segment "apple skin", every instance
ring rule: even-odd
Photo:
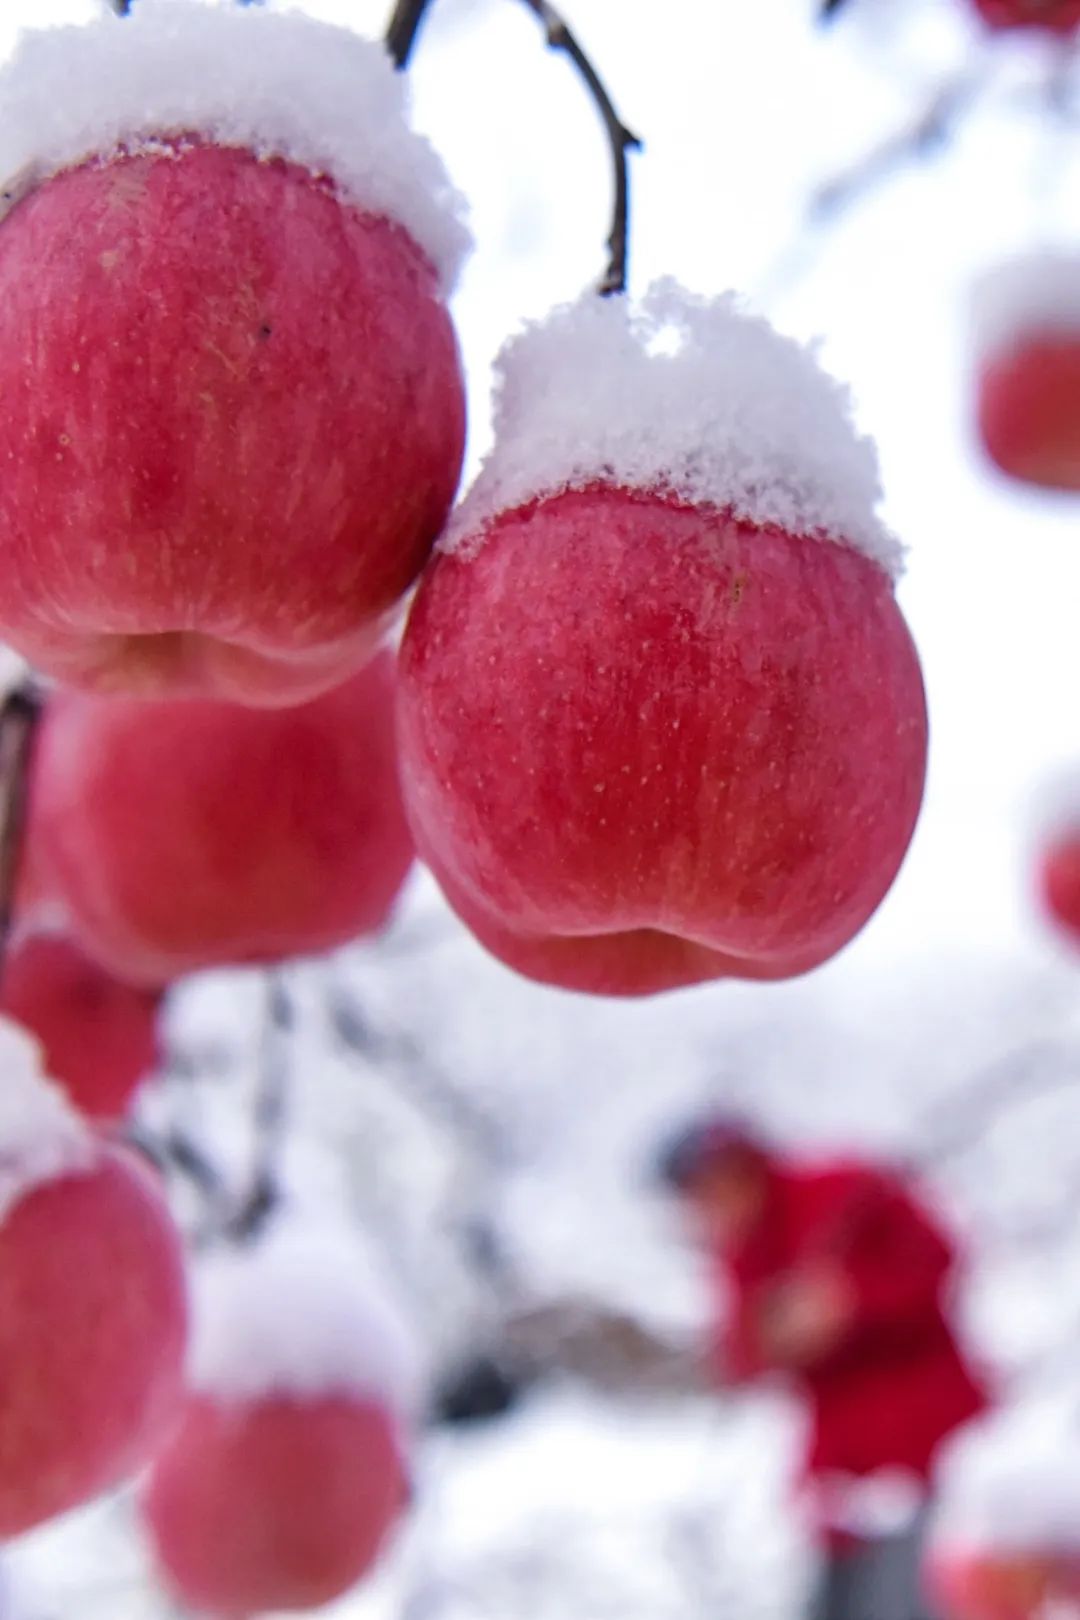
[[[330,186],[295,166],[197,142],[63,171],[29,193],[0,225],[0,634],[38,669],[63,681],[107,693],[213,695],[258,705],[292,704],[342,681],[372,653],[441,528],[458,482],[464,439],[464,397],[456,340],[430,264],[404,228],[341,203]]]
[[[230,1405],[202,1393],[187,1396],[181,1421],[154,1463],[144,1497],[144,1517],[164,1578],[183,1602],[204,1614],[238,1620],[272,1611],[315,1608],[342,1595],[370,1570],[408,1500],[408,1485],[394,1425],[380,1405],[341,1394],[301,1400],[277,1395]]]
[[[269,962],[328,949],[383,926],[414,857],[398,783],[394,730],[395,659],[386,651],[342,686],[294,709],[262,710],[211,700],[107,699],[69,691],[52,694],[36,743],[30,810],[31,835],[44,885],[62,898],[72,935],[93,959],[127,982],[151,987],[214,965]]]
[[[978,431],[989,458],[1002,471],[1017,480],[1051,490],[1071,493],[1080,490],[1080,334],[1037,332],[1018,336],[1011,345],[983,362],[978,387]]]
[[[148,1174],[127,1153],[101,1148],[98,1161],[88,1171],[37,1185],[20,1198],[0,1224],[0,1534],[7,1539],[73,1508],[124,1479],[147,1461],[175,1418],[181,1396],[187,1317],[186,1289],[180,1236]]]
[[[1015,28],[1038,28],[1060,34],[1069,34],[1080,28],[1080,0],[973,0],[974,7],[986,24],[993,29],[1004,30]]]
[[[1055,838],[1042,853],[1040,862],[1039,883],[1044,906],[1055,922],[1076,944],[1080,944],[1080,827]]]
[[[8,951],[0,978],[0,1011],[27,1029],[43,1044],[47,1074],[63,1088],[73,1106],[89,1118],[110,1122],[124,1117],[139,1084],[153,1072],[160,1058],[156,1027],[162,994],[122,983],[94,964],[74,942],[57,933],[28,933]]]
[[[1065,1601],[1080,1603],[1080,1560],[1035,1550],[1029,1553],[992,1552],[981,1549],[958,1547],[933,1552],[928,1560],[926,1570],[927,1589],[944,1620],[1040,1620],[1049,1603]]]
[[[861,928],[889,888],[911,838],[923,791],[927,737],[925,702],[917,657],[884,571],[851,548],[748,523],[652,494],[596,485],[501,514],[477,551],[437,554],[415,599],[401,653],[399,712],[402,780],[418,849],[467,925],[507,965],[544,982],[605,994],[638,995],[717,977],[781,978],[830,958]]]

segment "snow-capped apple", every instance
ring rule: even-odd
[[[52,1084],[40,1076],[36,1045],[6,1019],[0,1021],[0,1453],[0,1538],[16,1535],[91,1498],[145,1464],[175,1416],[180,1395],[186,1323],[186,1291],[180,1238],[151,1179],[131,1155],[100,1143]]]
[[[635,311],[619,299],[571,305],[514,340],[503,359],[495,448],[426,571],[402,643],[399,713],[403,787],[418,848],[462,919],[497,957],[528,976],[574,989],[635,995],[723,976],[781,979],[826,961],[863,926],[891,885],[911,837],[922,796],[927,736],[921,669],[892,588],[899,547],[874,515],[879,489],[874,449],[850,428],[845,398],[806,352],[727,300],[698,301],[665,282]]]
[[[985,275],[976,291],[977,392],[977,427],[984,450],[996,467],[1016,480],[1059,492],[1080,491],[1080,254],[1056,253],[1016,259]]]
[[[324,950],[382,926],[411,866],[412,850],[397,777],[393,717],[395,664],[385,650],[345,684],[301,706],[267,711],[209,699],[136,700],[59,691],[49,699],[36,746],[31,805],[31,835],[45,879],[62,897],[73,936],[96,960],[132,984],[161,985],[186,972],[221,964],[271,961]]]
[[[165,1582],[184,1603],[205,1614],[237,1620],[273,1611],[315,1608],[341,1595],[371,1569],[408,1503],[408,1433],[417,1372],[413,1343],[396,1306],[359,1254],[335,1237],[270,1233],[257,1248],[213,1257],[197,1276],[190,1384],[180,1422],[154,1463],[144,1498],[145,1525]]]
[[[79,1112],[105,1121],[123,1116],[138,1085],[153,1072],[159,1057],[157,1026],[161,992],[128,985],[108,974],[62,933],[42,930],[21,935],[7,950],[0,979],[0,1012],[28,1029],[43,1046],[45,1067]]]
[[[984,22],[993,29],[1003,30],[1033,28],[1060,34],[1071,34],[1080,28],[1080,0],[972,0],[975,9]]]
[[[264,706],[300,701],[341,681],[371,654],[439,532],[459,480],[465,405],[456,341],[444,299],[464,243],[457,202],[437,155],[406,123],[405,92],[381,46],[306,16],[180,0],[148,0],[124,19],[27,34],[3,74],[0,174],[12,177],[0,241],[0,635],[44,673],[110,694],[209,694]]]

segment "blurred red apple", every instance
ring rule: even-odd
[[[1037,328],[1019,333],[982,362],[978,391],[978,427],[984,445],[993,462],[1004,472],[1021,481],[1060,491],[1080,491],[1080,333]]]
[[[212,695],[264,706],[297,702],[340,682],[369,656],[443,524],[459,476],[464,428],[463,388],[454,333],[430,262],[403,226],[345,203],[330,184],[294,164],[188,140],[64,170],[29,192],[0,226],[0,636],[49,676],[106,693]]]
[[[927,1562],[926,1577],[929,1594],[942,1620],[1043,1620],[1047,1616],[1080,1611],[1080,1556],[1052,1554],[1035,1549],[1029,1552],[961,1547],[936,1549]]]
[[[322,951],[382,926],[410,868],[412,851],[398,784],[393,723],[395,660],[386,652],[342,686],[292,710],[258,710],[210,700],[129,700],[59,692],[48,703],[37,744],[31,804],[32,834],[47,881],[62,897],[74,936],[93,957],[125,980],[151,986],[214,964],[262,962]]]
[[[380,1405],[342,1394],[309,1399],[274,1395],[232,1404],[192,1393],[178,1428],[155,1462],[145,1498],[145,1515],[156,1555],[166,1579],[182,1601],[205,1614],[239,1620],[269,1611],[315,1608],[340,1596],[371,1568],[407,1500],[407,1481],[393,1422]]]
[[[147,1460],[177,1413],[186,1324],[186,1295],[180,1238],[149,1178],[130,1156],[99,1145],[84,1129],[55,1143],[27,1136],[26,1114],[4,1122],[0,1234],[0,1536],[9,1537],[76,1506],[123,1479]],[[13,1122],[25,1139],[11,1149],[7,1127]]]
[[[418,847],[464,920],[499,958],[531,977],[578,989],[634,995],[722,976],[781,979],[833,956],[863,926],[891,885],[910,840],[922,796],[927,738],[924,696],[917,657],[884,568],[854,549],[642,491],[596,484],[502,512],[474,545],[437,555],[420,586],[402,647],[400,709],[403,783]]]
[[[974,7],[985,23],[994,29],[1039,28],[1062,34],[1071,33],[1080,27],[1080,0],[973,0]]]
[[[1043,902],[1051,917],[1076,943],[1080,943],[1080,827],[1059,832],[1049,843],[1041,855],[1039,877]]]
[[[25,935],[8,950],[0,979],[0,1010],[30,1031],[43,1045],[46,1069],[81,1113],[102,1120],[118,1119],[126,1112],[138,1084],[152,1072],[158,1061],[157,1022],[161,993],[130,986],[108,975],[64,935],[44,932]]]

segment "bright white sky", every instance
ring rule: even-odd
[[[977,61],[977,39],[960,0],[852,0],[853,15],[826,37],[809,26],[814,1],[566,0],[566,10],[648,150],[635,164],[634,285],[672,272],[700,291],[746,288],[786,330],[823,337],[826,363],[853,384],[861,422],[880,440],[891,523],[911,545],[910,571],[900,593],[924,658],[934,731],[930,795],[916,844],[895,892],[866,935],[832,972],[859,974],[906,955],[973,946],[1053,950],[1032,915],[1026,887],[1025,816],[1045,776],[1080,758],[1080,636],[1080,502],[1027,497],[988,476],[969,440],[964,293],[973,274],[1000,255],[1039,241],[1067,240],[1069,215],[1080,221],[1080,168],[1068,152],[1079,144],[1029,107],[1036,53],[990,53],[1006,83],[940,164],[887,184],[809,254],[799,252],[801,214],[811,188],[909,118],[944,74]],[[473,451],[484,448],[489,357],[515,322],[577,292],[600,268],[608,205],[608,156],[592,110],[565,61],[545,54],[537,21],[512,0],[437,0],[414,69],[418,115],[472,201],[479,247],[456,307],[473,381]],[[89,16],[96,0],[3,0],[0,49],[19,25]],[[382,26],[389,0],[309,0],[310,11],[372,31]]]

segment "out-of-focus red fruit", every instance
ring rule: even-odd
[[[0,635],[47,675],[103,693],[213,696],[259,705],[293,704],[341,682],[370,655],[441,528],[458,482],[464,437],[464,394],[456,342],[434,262],[408,226],[427,167],[401,185],[403,224],[379,170],[392,168],[412,133],[369,121],[364,98],[386,98],[382,80],[357,83],[355,126],[339,128],[341,89],[334,56],[377,49],[304,18],[219,19],[196,5],[132,15],[124,40],[95,28],[65,31],[55,63],[40,41],[9,70],[20,108],[27,98],[18,76],[40,74],[42,97],[71,86],[72,134],[61,105],[46,136],[55,172],[31,185],[0,225]],[[275,103],[292,36],[301,65],[313,37],[317,53],[305,105]],[[359,182],[339,184],[335,159],[351,140],[369,155]],[[100,77],[100,152],[83,81]],[[235,67],[235,108],[227,91],[229,62]],[[124,65],[113,76],[107,52]]]
[[[128,981],[152,985],[216,964],[270,961],[320,951],[381,927],[412,864],[412,847],[398,786],[393,725],[395,662],[386,651],[344,685],[298,708],[266,711],[208,700],[139,701],[57,692],[46,709],[36,749],[31,813],[41,858],[66,907],[73,934],[91,955]]]
[[[959,1547],[935,1549],[926,1566],[926,1584],[936,1612],[945,1620],[1044,1620],[1048,1616],[1080,1612],[1080,1556],[1067,1556],[1034,1550],[1027,1552]]]
[[[81,1113],[103,1120],[117,1119],[125,1113],[136,1089],[158,1063],[157,1023],[161,994],[125,984],[103,971],[72,941],[60,934],[43,932],[25,935],[8,951],[0,978],[0,1011],[28,1029],[43,1045],[46,1069]]]
[[[975,9],[985,23],[993,29],[1036,28],[1060,34],[1069,34],[1080,28],[1080,0],[972,0]]]
[[[807,353],[725,299],[705,302],[661,282],[639,306],[593,299],[562,309],[512,342],[502,358],[495,448],[425,575],[411,612],[401,654],[400,725],[403,788],[418,846],[462,918],[497,957],[530,977],[576,989],[632,996],[722,976],[774,980],[804,971],[831,957],[864,925],[892,883],[911,837],[922,796],[927,738],[919,661],[894,598],[891,571],[900,549],[874,516],[880,489],[873,447],[852,431],[845,396]]]
[[[1080,943],[1080,827],[1060,832],[1052,839],[1041,855],[1039,876],[1041,893],[1044,904],[1051,917],[1076,943]]]
[[[178,1428],[156,1460],[145,1499],[145,1512],[156,1555],[166,1580],[184,1602],[206,1614],[240,1620],[270,1611],[316,1608],[342,1595],[373,1566],[407,1499],[407,1482],[393,1422],[378,1404],[343,1395],[306,1400],[278,1396],[225,1405],[205,1396],[189,1396]]]
[[[990,457],[1001,470],[1020,481],[1063,492],[1080,490],[1080,333],[1037,331],[1018,335],[1011,346],[984,359],[979,380],[978,421],[980,436]]]
[[[177,1412],[186,1325],[186,1296],[180,1238],[159,1195],[131,1156],[101,1146],[66,1110],[56,1090],[35,1082],[43,1095],[28,1102],[25,1084],[8,1091],[16,1077],[5,1071],[0,1179],[0,1439],[0,1536],[9,1537],[76,1506],[123,1479],[146,1461]],[[12,1027],[5,1023],[3,1053],[7,1072]]]

